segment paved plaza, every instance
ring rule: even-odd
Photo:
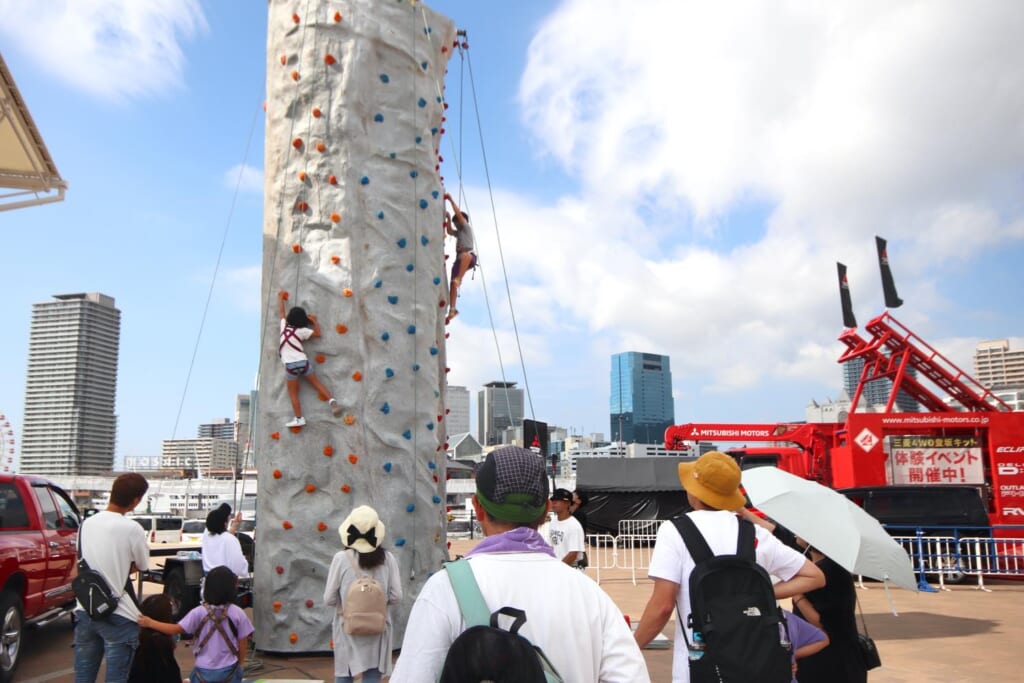
[[[941,683],[1021,680],[1020,648],[1024,642],[1024,582],[986,581],[987,593],[970,586],[956,586],[938,593],[912,593],[899,589],[888,592],[899,616],[893,616],[885,591],[878,583],[867,583],[867,590],[858,590],[867,625],[881,652],[883,667],[870,673],[871,683]],[[70,623],[67,619],[26,636],[24,655],[17,679],[20,683],[71,683],[73,679]],[[333,667],[330,655],[283,657],[258,652],[253,656],[262,666],[249,672],[246,680],[333,680]],[[629,572],[622,570],[603,571],[601,585],[634,623],[639,619],[651,590],[651,582],[645,579],[634,585]],[[662,683],[671,680],[671,648],[644,650],[652,681]],[[192,669],[191,649],[181,645],[176,652],[184,675]],[[468,541],[453,541],[453,554],[465,553],[473,544]],[[145,592],[159,591],[159,585],[145,584]],[[670,622],[664,633],[671,638],[674,623]]]

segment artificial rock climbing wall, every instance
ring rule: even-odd
[[[406,597],[395,611],[398,647],[411,605],[426,578],[446,559],[444,480],[444,325],[447,291],[444,267],[443,202],[438,150],[444,123],[443,80],[456,32],[452,21],[411,0],[270,0],[267,66],[262,352],[255,440],[259,475],[259,543],[255,565],[255,619],[257,648],[277,652],[312,652],[330,649],[333,609],[323,605],[323,591],[330,560],[341,547],[337,529],[352,508],[365,503],[376,508],[387,528],[384,545],[398,557]],[[278,352],[279,322],[277,291],[289,291],[287,306],[300,305],[318,317],[323,336],[304,343],[314,370],[339,402],[343,413],[336,418],[305,379],[300,392],[306,427],[286,429],[292,414]]]

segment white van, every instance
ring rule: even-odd
[[[138,523],[146,531],[148,544],[162,543],[181,543],[185,518],[170,516],[139,515],[129,517]]]

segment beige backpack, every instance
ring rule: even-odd
[[[343,626],[346,634],[362,636],[369,635],[378,635],[384,633],[387,616],[387,595],[379,582],[364,573],[359,566],[356,557],[357,553],[353,551],[349,558],[357,577],[349,586],[344,597],[343,606]]]

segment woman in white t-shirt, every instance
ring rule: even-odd
[[[242,551],[239,540],[232,531],[228,531],[228,521],[231,515],[231,507],[225,502],[207,514],[206,527],[201,542],[202,557],[204,574],[219,566],[226,566],[239,577],[247,577],[249,573],[249,564]],[[232,523],[233,527],[237,520]]]

